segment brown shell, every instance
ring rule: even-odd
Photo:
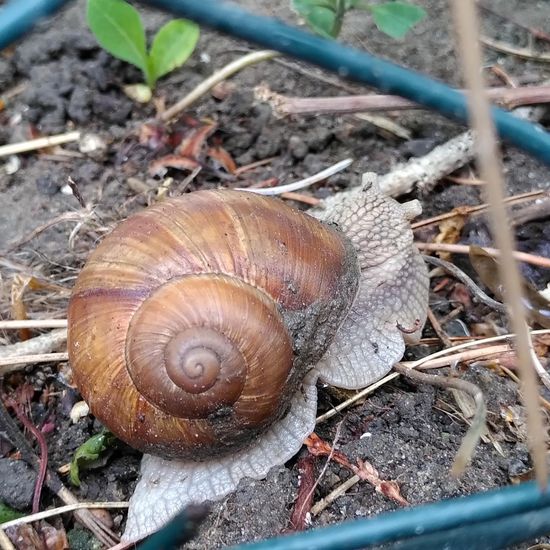
[[[121,439],[141,450],[169,457],[203,457],[241,447],[283,414],[305,368],[315,363],[325,351],[354,298],[358,282],[357,260],[350,243],[337,231],[273,199],[237,191],[200,191],[162,202],[125,220],[94,251],[76,282],[69,305],[69,356],[77,385],[94,414]],[[190,356],[190,369],[180,370]]]

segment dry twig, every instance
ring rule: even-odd
[[[396,95],[376,94],[327,97],[289,97],[274,92],[265,85],[255,87],[255,94],[257,99],[267,102],[278,116],[301,115],[313,114],[317,115],[330,114],[338,114],[422,109],[425,107]],[[550,86],[546,85],[515,88],[500,87],[487,89],[487,95],[494,101],[512,109],[520,106],[550,103]]]
[[[485,402],[482,391],[474,384],[465,380],[446,376],[430,375],[416,371],[401,364],[394,365],[394,369],[401,374],[415,381],[447,389],[455,389],[465,392],[473,398],[476,406],[475,414],[470,426],[466,434],[463,438],[460,447],[456,454],[451,471],[452,475],[457,476],[461,475],[464,471],[472,456],[474,451],[485,428],[486,408]]]
[[[22,517],[0,524],[0,529],[4,529],[49,518],[52,517],[77,510],[86,509],[124,509],[128,508],[128,502],[101,502],[98,501],[94,502],[80,502],[59,507],[50,509],[34,514],[32,514]]]
[[[523,58],[541,62],[550,63],[550,54],[544,54],[536,53],[529,49],[525,48],[520,48],[514,47],[504,42],[493,39],[486,36],[479,37],[479,41],[486,46],[497,51],[517,56]]]
[[[506,313],[507,311],[505,305],[491,298],[463,271],[453,264],[439,258],[428,256],[424,256],[425,261],[443,269],[465,284],[468,289],[473,293],[476,298],[490,307],[502,313]]]
[[[57,328],[67,328],[67,319],[28,319],[26,320],[12,320],[0,321],[0,330],[18,330],[23,328],[32,329]]]
[[[39,138],[22,142],[0,146],[0,157],[22,153],[53,146],[79,140],[81,135],[79,131],[74,131],[63,134]]]
[[[246,55],[230,63],[214,73],[174,105],[160,114],[159,119],[164,122],[168,122],[191,105],[195,101],[219,83],[241,70],[256,63],[272,59],[280,54],[277,51],[266,50],[262,51],[256,51]]]
[[[469,254],[470,247],[467,245],[440,243],[428,243],[415,241],[415,245],[421,250],[433,252],[434,251],[440,251],[464,254]],[[515,260],[520,261],[545,268],[550,269],[550,258],[535,255],[518,251],[514,251],[513,256]],[[489,254],[497,258],[501,257],[501,252],[499,249],[484,247],[484,250]]]

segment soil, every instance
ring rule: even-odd
[[[0,145],[78,128],[98,147],[83,154],[75,144],[9,159],[0,168],[0,283],[0,317],[9,318],[9,293],[14,275],[32,274],[69,289],[89,252],[116,222],[154,201],[162,179],[148,175],[150,163],[168,152],[160,130],[158,146],[140,144],[136,134],[155,114],[155,105],[138,106],[123,93],[122,86],[140,81],[139,71],[101,51],[85,25],[85,1],[78,0],[0,56],[0,96],[21,84],[24,89],[9,99],[0,114]],[[422,110],[387,114],[412,134],[406,141],[352,116],[315,116],[276,120],[267,105],[255,101],[253,88],[262,82],[281,94],[307,97],[345,94],[336,77],[300,64],[310,75],[273,61],[250,67],[230,80],[234,87],[222,100],[207,94],[188,110],[176,129],[185,133],[197,121],[215,121],[218,127],[208,143],[223,146],[239,166],[273,158],[236,183],[219,163],[211,162],[189,183],[188,172],[169,169],[168,194],[261,181],[276,177],[280,184],[302,178],[350,156],[355,159],[354,166],[308,192],[319,199],[359,183],[363,171],[388,172],[395,164],[423,154],[463,130],[458,125]],[[467,426],[451,393],[399,379],[379,389],[365,401],[319,426],[318,435],[331,443],[340,425],[337,447],[351,459],[369,460],[383,478],[396,480],[404,497],[415,505],[507,485],[531,470],[517,386],[512,380],[484,366],[471,366],[456,373],[480,386],[487,399],[490,438],[480,444],[470,466],[459,480],[450,477],[449,470]],[[273,469],[264,481],[243,480],[236,492],[214,506],[192,548],[212,548],[274,536],[287,528],[298,489],[297,459]],[[461,85],[447,0],[416,0],[429,15],[404,41],[394,41],[379,33],[366,13],[355,13],[345,22],[342,40],[457,86]],[[77,447],[102,428],[90,415],[73,424],[68,415],[78,398],[66,365],[32,366],[3,380],[8,393],[25,382],[36,388],[31,413],[36,424],[53,421],[56,429],[47,436],[50,466],[56,469],[70,461]],[[189,63],[160,81],[156,93],[159,104],[172,105],[213,71],[245,52],[251,45],[205,30]],[[82,486],[74,492],[82,500],[128,500],[139,474],[139,453],[119,442],[99,465],[82,473]],[[397,509],[397,505],[361,482],[310,522],[314,527]],[[549,173],[541,164],[518,151],[504,145],[503,160],[509,194],[550,189]],[[0,500],[28,513],[32,496],[33,476],[14,456],[14,450],[4,441],[1,448],[0,479],[15,478],[19,489],[0,482]],[[421,199],[425,218],[460,206],[482,202],[479,187],[443,182]],[[496,65],[522,83],[544,82],[550,74],[547,65],[485,49],[486,65]],[[550,14],[545,1],[487,1],[483,3],[524,24],[550,29]],[[49,289],[25,294],[29,318],[65,317],[67,294]],[[537,219],[517,229],[518,249],[550,257],[550,234],[547,221]],[[490,322],[500,330],[505,321],[482,305],[472,305],[443,327],[450,335],[463,335],[472,325]],[[508,20],[483,11],[484,32],[515,47],[527,47],[528,33]],[[331,461],[319,482],[313,500],[319,500],[352,474]],[[477,216],[466,223],[460,242],[485,245],[492,242],[486,220]],[[286,2],[273,10],[271,2],[246,0],[239,3],[250,9],[297,23]],[[431,295],[432,309],[440,319],[454,309],[452,285]],[[78,221],[60,221],[35,236],[32,231],[60,215],[82,212],[84,225],[68,240]],[[541,289],[550,281],[550,272],[524,266],[524,275]],[[150,36],[168,17],[157,12],[141,10]],[[320,397],[320,412],[343,400],[340,394],[323,388]],[[81,208],[74,195],[66,193],[70,177],[89,209]],[[423,356],[437,348],[421,345],[409,349],[407,357]],[[15,341],[16,335],[0,332],[0,344]],[[123,525],[124,515],[114,513],[115,529]],[[495,74],[487,73],[492,85],[502,85]],[[518,413],[515,421],[506,420],[506,410]],[[455,257],[458,266],[470,270],[466,260]],[[329,76],[339,85],[331,85],[317,78]],[[326,460],[315,460],[318,475]],[[434,232],[424,231],[422,239],[434,238]],[[56,502],[45,495],[43,505]],[[428,326],[424,336],[435,336]],[[345,84],[360,92],[359,85]]]

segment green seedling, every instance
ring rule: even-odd
[[[115,440],[114,436],[109,432],[105,431],[91,437],[76,450],[70,465],[69,477],[71,482],[74,486],[80,486],[80,481],[79,474],[81,469],[93,467],[100,459],[102,454],[112,446]]]
[[[145,31],[139,14],[135,8],[123,0],[88,0],[87,9],[87,21],[90,28],[100,45],[113,56],[136,66],[143,72],[146,84],[152,90],[159,78],[184,64],[194,50],[199,37],[199,27],[191,21],[180,19],[172,20],[159,29],[153,40],[151,47],[147,52]]]
[[[393,1],[376,4],[369,4],[361,0],[292,0],[293,8],[306,22],[311,29],[318,34],[327,38],[335,38],[339,35],[346,13],[353,9],[357,9],[370,12],[378,29],[393,38],[398,39],[403,38],[411,28],[426,17],[426,13],[424,9],[408,2],[402,1]]]

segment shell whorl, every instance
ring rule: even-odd
[[[233,421],[251,426],[262,423],[276,414],[279,400],[278,392],[282,391],[292,366],[292,352],[291,341],[283,320],[274,304],[264,293],[234,277],[211,275],[191,275],[174,279],[158,288],[143,302],[130,321],[126,343],[126,355],[127,367],[131,377],[141,395],[165,412],[179,418],[200,419],[212,414],[221,414],[225,407],[232,407],[230,415]]]
[[[353,247],[336,231],[278,201],[241,192],[225,191],[201,191],[157,204],[125,220],[106,238],[91,256],[76,282],[69,305],[69,352],[76,383],[94,414],[125,442],[144,451],[168,457],[206,457],[240,448],[284,414],[307,368],[319,360],[345,316],[357,290],[359,268]]]

